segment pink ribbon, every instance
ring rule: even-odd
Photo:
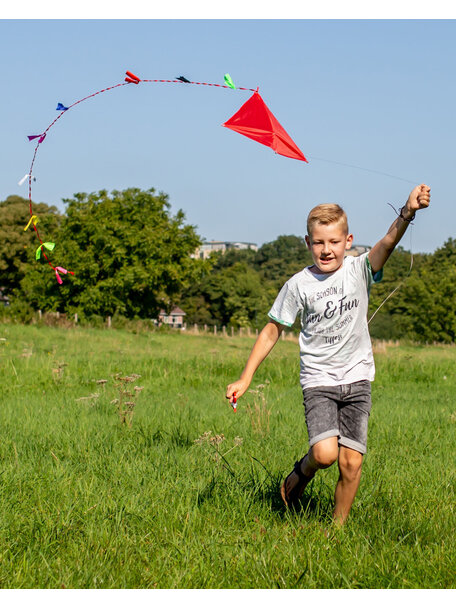
[[[55,268],[55,270],[56,278],[59,284],[62,284],[63,282],[59,274],[59,271],[63,273],[63,274],[67,274],[69,272],[64,268],[59,266]]]

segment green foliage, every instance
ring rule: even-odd
[[[407,337],[413,339],[411,323],[412,310],[409,309],[409,303],[407,299],[411,282],[426,258],[425,254],[414,254],[412,259],[410,252],[406,251],[399,245],[389,259],[383,270],[383,278],[381,282],[374,285],[371,290],[368,318],[375,314],[370,326],[371,337],[378,339],[390,339],[394,340]]]
[[[202,322],[212,324],[215,318],[219,324],[227,326],[244,327],[263,325],[272,294],[262,282],[261,277],[256,271],[245,262],[236,261],[230,266],[226,265],[225,256],[219,256],[211,272],[204,277],[199,284],[188,290],[182,301],[189,322],[194,323]],[[239,256],[230,256],[235,260]]]
[[[437,249],[435,253],[427,258],[411,281],[406,296],[406,300],[413,335],[419,337],[419,341],[430,342],[436,341],[450,343],[456,341],[456,240],[450,238],[441,248]]]
[[[19,289],[21,281],[27,273],[30,265],[34,262],[36,249],[39,244],[37,240],[32,225],[26,232],[24,229],[30,219],[29,206],[29,201],[21,197],[13,195],[0,203],[0,287],[4,289],[5,294],[11,295],[14,291]],[[38,215],[39,219],[37,226],[40,235],[53,234],[61,224],[62,217],[55,208],[43,203],[33,203],[33,214]]]
[[[449,343],[456,341],[456,240],[450,239],[432,254],[414,254],[412,273],[408,276],[410,268],[410,254],[401,248],[394,252],[385,268],[384,280],[373,289],[370,305],[370,311],[374,311],[387,295],[405,278],[404,283],[384,306],[374,319],[370,327],[372,337],[377,338],[395,339],[406,338],[419,342],[431,343],[435,341]]]
[[[29,301],[38,308],[105,316],[117,313],[130,318],[156,316],[162,307],[169,308],[185,287],[198,280],[205,264],[190,257],[200,242],[193,226],[185,225],[183,211],[178,211],[174,216],[170,214],[168,196],[162,193],[156,195],[154,189],[146,191],[132,188],[122,191],[113,191],[110,195],[106,190],[90,194],[80,193],[65,201],[67,208],[58,237],[58,246],[53,256],[60,265],[74,272],[74,277],[68,278],[59,287],[52,273],[37,266],[27,276],[22,285]]]
[[[272,282],[277,289],[281,288],[287,279],[303,269],[304,267],[312,264],[312,258],[305,242],[304,238],[292,235],[282,235],[273,241],[265,244],[259,249],[255,257],[254,266],[261,274],[263,278]]]
[[[80,193],[65,201],[67,207],[64,215],[44,203],[33,204],[33,212],[41,218],[38,227],[42,240],[56,242],[56,249],[48,255],[54,263],[74,272],[74,276],[64,277],[63,285],[59,286],[44,257],[36,262],[35,253],[38,243],[32,229],[23,232],[29,218],[27,199],[12,195],[0,204],[0,288],[10,299],[13,306],[1,311],[1,317],[26,322],[34,310],[66,312],[71,315],[77,312],[81,322],[117,315],[126,319],[156,318],[160,308],[169,309],[176,304],[185,310],[187,324],[261,328],[267,320],[267,313],[282,285],[293,275],[312,262],[304,237],[283,234],[273,241],[262,245],[258,250],[228,250],[225,254],[217,253],[204,261],[190,257],[201,242],[194,227],[186,224],[182,210],[172,216],[167,195],[131,188],[123,191]],[[368,317],[375,313],[369,329],[373,338],[391,340],[406,338],[418,342],[454,342],[456,337],[456,240],[451,238],[432,254],[414,254],[411,273],[411,253],[398,246],[385,266],[383,281],[372,287]]]
[[[375,314],[369,328],[372,338],[390,340],[407,339],[418,342],[456,342],[456,240],[450,239],[433,254],[414,254],[412,259],[411,253],[398,246],[385,266],[383,280],[372,287],[368,318]],[[282,235],[272,242],[264,244],[256,253],[252,251],[231,251],[224,255],[218,254],[212,256],[213,266],[211,273],[185,293],[182,301],[190,323],[208,323],[230,324],[239,327],[262,327],[267,319],[267,313],[284,281],[312,262],[304,238]]]
[[[11,322],[23,324],[27,324],[32,322],[35,315],[35,312],[31,306],[20,297],[13,298],[9,306],[0,305],[0,322]]]

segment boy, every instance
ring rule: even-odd
[[[275,345],[284,327],[293,325],[298,312],[301,316],[300,351],[301,363],[300,378],[303,394],[310,449],[284,481],[280,492],[287,507],[297,507],[304,490],[317,471],[329,467],[338,459],[339,477],[335,491],[334,521],[344,524],[359,486],[363,456],[366,452],[367,426],[371,405],[371,383],[374,379],[375,368],[367,321],[368,298],[371,285],[381,279],[383,266],[402,237],[417,210],[428,207],[430,200],[430,188],[423,184],[413,189],[406,203],[386,234],[369,252],[356,257],[345,257],[345,253],[352,245],[353,235],[349,233],[346,215],[339,205],[329,204],[316,206],[308,215],[306,241],[314,263],[289,279],[282,288],[268,315],[270,319],[259,335],[239,380],[227,386],[226,397],[232,402],[246,392],[258,367]]]

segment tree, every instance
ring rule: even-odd
[[[456,240],[449,238],[444,245],[427,258],[409,284],[404,304],[410,316],[410,322],[412,330],[411,337],[415,340],[422,342],[437,342],[452,343],[456,341]]]
[[[370,306],[370,315],[387,295],[391,293],[395,287],[401,285],[394,295],[384,304],[372,322],[370,328],[372,337],[376,338],[395,339],[406,338],[419,342],[454,342],[456,338],[456,240],[450,239],[432,254],[414,254],[412,271],[409,276],[410,262],[410,254],[399,247],[392,255],[385,268],[385,280],[373,288]]]
[[[382,281],[372,286],[369,306],[368,319],[375,313],[375,315],[370,325],[370,333],[372,338],[383,339],[393,339],[410,338],[413,332],[409,297],[411,286],[418,275],[422,265],[427,258],[427,254],[414,254],[412,259],[412,254],[399,245],[394,251],[384,267]]]
[[[27,231],[23,231],[30,219],[29,206],[29,201],[16,195],[11,195],[4,201],[0,202],[0,271],[1,275],[0,284],[6,294],[11,295],[14,291],[19,289],[22,280],[33,266],[35,258],[35,251],[39,244],[32,226]],[[33,204],[33,214],[37,215],[39,219],[37,226],[40,233],[56,232],[61,222],[62,217],[56,208],[43,203]]]
[[[307,266],[312,264],[312,258],[307,246],[304,238],[292,235],[282,235],[273,241],[265,244],[259,249],[254,259],[253,265],[262,275],[266,279],[272,281],[277,289],[281,287],[289,278]]]
[[[116,313],[129,317],[156,317],[161,308],[169,309],[179,296],[182,289],[200,278],[204,262],[189,257],[202,242],[192,226],[184,224],[185,216],[181,210],[171,216],[168,196],[162,193],[156,194],[153,188],[145,191],[132,187],[123,191],[114,191],[110,194],[105,190],[90,194],[79,193],[64,201],[68,208],[58,236],[59,243],[52,255],[53,263],[75,272],[73,277],[65,276],[63,285],[59,286],[52,273],[39,267],[22,285],[31,301],[40,308],[106,316]]]
[[[271,304],[271,287],[263,281],[259,273],[244,262],[236,262],[231,266],[225,266],[222,255],[222,269],[216,264],[210,273],[197,285],[193,285],[187,292],[183,300],[183,305],[187,313],[187,321],[191,323],[200,323],[230,325],[237,327],[262,326],[266,321],[266,316]]]

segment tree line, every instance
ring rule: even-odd
[[[185,311],[187,324],[259,328],[265,324],[268,312],[280,288],[287,279],[312,262],[303,236],[283,235],[257,250],[230,250],[225,253],[215,253],[206,261],[192,256],[202,241],[195,227],[186,223],[184,212],[171,213],[168,195],[153,190],[129,189],[119,191],[75,194],[73,198],[64,200],[65,213],[44,203],[33,204],[34,213],[39,217],[38,228],[43,241],[51,240],[57,244],[49,255],[54,264],[75,272],[73,277],[65,276],[61,286],[43,256],[37,261],[35,253],[39,243],[32,229],[23,231],[29,219],[27,199],[13,195],[0,203],[0,291],[9,298],[10,305],[1,312],[26,320],[36,310],[59,312],[85,319],[118,315],[130,319],[156,319],[161,308],[168,311],[176,304]],[[456,341],[456,240],[451,238],[432,254],[412,254],[398,246],[386,265],[382,282],[372,287],[368,315],[376,313],[370,324],[372,338],[452,343]],[[299,330],[299,320],[294,329]]]

